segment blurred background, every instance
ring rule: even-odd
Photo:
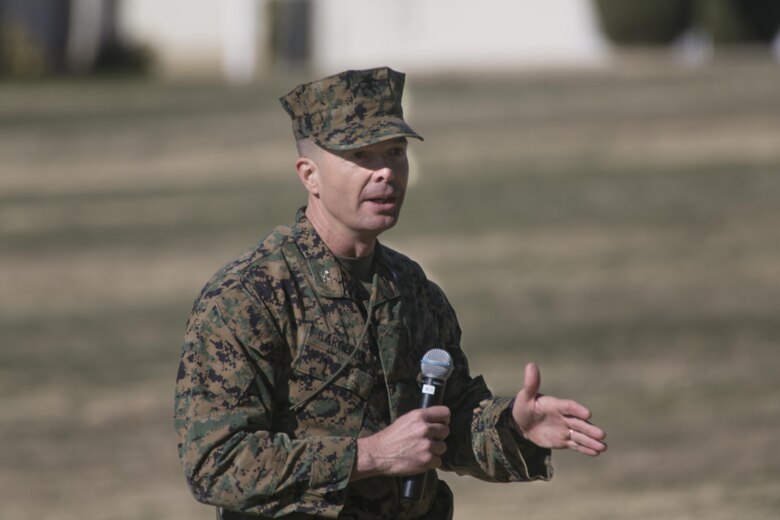
[[[276,100],[299,83],[349,68],[389,65],[407,73],[407,121],[427,139],[411,145],[413,180],[401,221],[382,240],[413,257],[444,287],[459,315],[473,372],[484,374],[497,394],[514,394],[527,360],[541,364],[544,392],[586,402],[609,435],[610,451],[595,460],[560,451],[553,456],[557,473],[550,484],[494,485],[446,475],[456,492],[456,519],[537,516],[588,519],[775,519],[780,511],[780,453],[775,447],[780,425],[780,54],[780,2],[740,0],[547,0],[167,0],[0,0],[0,459],[0,518],[79,519],[209,519],[214,510],[193,501],[179,467],[171,418],[173,387],[184,324],[194,298],[213,271],[254,244],[277,224],[290,222],[306,198],[293,172],[295,153],[289,121]]]
[[[378,62],[388,62],[410,72],[432,73],[451,72],[472,73],[488,70],[514,71],[519,68],[586,67],[607,64],[616,47],[672,47],[680,60],[692,66],[712,62],[716,48],[719,52],[738,47],[763,47],[780,56],[777,32],[780,7],[764,0],[661,0],[635,7],[616,0],[553,0],[540,7],[531,2],[491,0],[485,4],[466,0],[401,0],[391,1],[331,0],[167,0],[0,0],[0,69],[6,77],[30,78],[120,73],[163,78],[221,79],[234,84],[251,83],[285,71],[306,70],[324,71],[371,66]]]

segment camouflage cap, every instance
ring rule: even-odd
[[[316,81],[300,85],[279,100],[291,118],[295,139],[310,138],[323,148],[334,150],[345,150],[357,148],[397,137],[412,137],[422,140],[421,136],[404,122],[401,101],[406,74],[385,67],[365,70],[350,70]]]

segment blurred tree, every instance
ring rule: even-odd
[[[40,48],[31,37],[23,25],[4,21],[0,25],[0,74],[16,76],[35,77],[42,75],[46,69],[44,56]]]
[[[79,73],[134,74],[147,72],[151,61],[151,54],[143,48],[129,44],[123,40],[118,28],[118,18],[120,11],[121,0],[71,0],[70,32],[68,42],[68,64],[70,72]]]
[[[602,28],[606,36],[616,44],[625,45],[667,44],[672,42],[691,26],[694,12],[692,0],[660,0],[637,2],[631,2],[623,0],[595,0]]]
[[[780,28],[780,2],[764,0],[698,0],[696,7],[696,20],[700,27],[708,32],[715,44],[748,43],[771,43]]]
[[[629,2],[622,0],[594,0],[604,33],[613,42],[619,45],[665,45],[673,42],[687,31],[695,29],[703,33],[716,44],[747,43],[769,43],[774,39],[780,27],[780,2],[765,0],[655,0],[651,2]]]
[[[125,44],[118,33],[117,22],[120,0],[0,0],[0,75],[29,78],[68,73],[139,73],[147,71],[151,56],[143,49]]]
[[[63,71],[65,67],[65,52],[67,39],[70,1],[66,0],[0,0],[0,74],[27,77],[39,77],[50,73]]]
[[[118,29],[118,17],[120,10],[120,0],[102,0],[103,10],[100,22],[100,34],[98,50],[93,65],[93,71],[101,73],[116,74],[123,74],[128,73],[132,74],[147,73],[149,69],[152,57],[150,51],[137,45],[132,45],[122,39]]]

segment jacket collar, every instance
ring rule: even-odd
[[[336,258],[318,234],[305,214],[305,207],[298,210],[293,228],[294,241],[305,260],[316,291],[322,296],[332,298],[354,298],[349,281]],[[375,304],[396,298],[400,295],[396,272],[388,259],[384,246],[377,243],[375,254],[376,275],[376,289]]]

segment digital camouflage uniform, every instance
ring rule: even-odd
[[[454,359],[454,370],[447,383],[444,402],[453,412],[442,469],[491,481],[519,481],[551,478],[550,452],[518,437],[511,426],[511,398],[493,397],[481,377],[472,378],[461,345],[457,318],[442,291],[408,258],[377,243],[375,251],[375,274],[369,296],[363,285],[345,272],[301,210],[292,226],[279,226],[258,246],[219,271],[203,289],[188,320],[176,388],[175,421],[180,455],[189,485],[197,500],[224,508],[224,519],[263,517],[372,519],[451,518],[453,498],[446,485],[429,472],[424,499],[416,504],[399,499],[401,478],[377,477],[348,482],[356,460],[357,438],[375,433],[418,406],[420,395],[420,359],[429,348],[445,348]]]

